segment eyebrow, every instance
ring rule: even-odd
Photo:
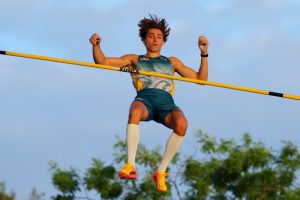
[[[164,35],[160,33],[156,34],[159,36],[163,36]],[[148,33],[148,34],[155,35],[155,33],[150,33],[152,32]]]

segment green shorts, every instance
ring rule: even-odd
[[[148,121],[153,120],[164,125],[165,125],[165,119],[168,114],[172,111],[176,109],[181,109],[175,105],[173,98],[169,93],[161,89],[141,89],[137,94],[134,101],[139,101],[143,102],[146,107],[148,111],[148,116],[146,120],[144,121]]]

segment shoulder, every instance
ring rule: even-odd
[[[173,66],[178,65],[184,64],[176,57],[172,56],[170,57],[168,57],[168,58],[172,64]]]
[[[138,59],[138,55],[136,54],[126,54],[122,56],[121,57],[121,58],[126,59]]]
[[[126,60],[130,61],[131,65],[137,66],[136,65],[138,61],[139,56],[136,54],[126,54],[122,56],[121,57],[121,58]]]

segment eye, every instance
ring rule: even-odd
[[[163,36],[159,34],[160,35],[157,35],[158,40],[159,39],[162,39],[163,37]]]

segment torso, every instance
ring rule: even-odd
[[[173,66],[171,62],[167,57],[163,56],[156,57],[154,58],[150,58],[143,55],[141,55],[137,57],[137,61],[134,66],[137,70],[154,72],[163,74],[172,75],[174,74],[174,71]],[[173,94],[175,87],[174,81],[169,79],[162,78],[143,75],[137,74],[132,74],[133,82],[135,87],[137,91],[139,91],[143,89],[150,88],[161,89],[170,93]]]

